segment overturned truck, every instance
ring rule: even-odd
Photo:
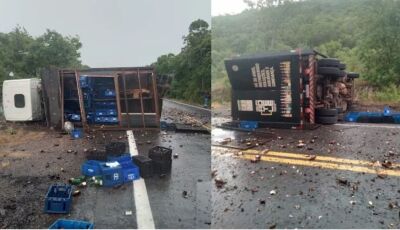
[[[358,77],[358,73],[346,72],[346,65],[337,59],[329,58],[313,50],[297,50],[278,53],[235,57],[231,59],[225,60],[225,65],[232,88],[231,109],[233,121],[258,121],[260,126],[296,128],[303,128],[312,127],[315,123],[326,124],[334,124],[352,105],[354,98],[354,79]]]
[[[82,126],[85,130],[108,129],[158,129],[160,125],[160,120],[162,105],[162,97],[169,88],[169,81],[163,76],[157,76],[153,67],[124,67],[122,68],[99,68],[77,69],[48,69],[44,71],[40,79],[26,79],[5,81],[3,88],[3,101],[6,120],[15,121],[45,120],[49,127],[63,128],[66,121],[72,122],[77,126]]]

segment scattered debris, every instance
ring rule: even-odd
[[[308,160],[311,160],[309,161],[315,160],[317,156],[315,155],[307,155]]]
[[[270,225],[269,228],[270,229],[275,229],[277,225],[278,224],[274,223]]]
[[[303,140],[299,140],[297,146],[298,148],[302,148],[306,146],[306,145]]]
[[[253,159],[251,159],[251,163],[256,163],[260,161],[261,160],[261,156],[260,155],[256,155],[256,157],[255,155]]]
[[[369,207],[373,207],[373,202],[371,201],[368,202]]]
[[[341,185],[349,186],[350,184],[350,183],[346,178],[342,177],[338,178],[336,178],[337,183]]]
[[[81,191],[79,190],[75,190],[72,195],[75,196],[79,196],[81,193]]]
[[[388,207],[391,209],[397,208],[398,206],[398,202],[397,201],[395,202],[389,202]]]
[[[188,193],[185,189],[182,193],[183,198],[187,199],[189,195],[188,194]]]
[[[211,173],[211,177],[214,178],[217,174],[217,170],[213,170]]]
[[[225,181],[220,178],[216,178],[214,179],[216,187],[218,188],[222,188],[226,183]]]
[[[392,162],[388,161],[389,160],[384,160],[381,164],[383,167],[388,168],[392,168]]]
[[[126,210],[128,211],[125,211],[125,215],[128,216],[130,216],[134,213],[130,210]]]

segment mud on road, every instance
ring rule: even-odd
[[[0,200],[0,228],[42,228],[47,227],[58,217],[43,213],[44,203],[44,197],[50,184],[60,182],[67,182],[70,177],[77,176],[76,172],[80,172],[80,164],[84,161],[85,157],[82,149],[91,147],[87,139],[72,140],[68,135],[61,135],[59,132],[42,127],[40,124],[12,124],[3,122],[1,125],[0,138],[0,155],[1,159],[0,172],[0,185],[1,189]]]
[[[96,228],[137,228],[136,212],[131,183],[117,188],[100,188],[92,187],[80,188],[81,195],[73,199],[72,210],[69,215],[43,213],[44,198],[49,186],[54,183],[67,183],[69,178],[80,176],[80,168],[92,148],[103,149],[106,144],[112,141],[121,141],[127,143],[125,132],[98,132],[81,139],[72,139],[67,135],[63,135],[58,131],[48,129],[37,123],[9,123],[1,122],[0,127],[0,184],[1,188],[0,201],[0,228],[48,228],[57,218],[80,219],[94,222]],[[211,185],[210,168],[210,135],[204,134],[166,132],[148,132],[144,131],[134,133],[138,146],[139,154],[147,155],[148,149],[154,146],[159,145],[172,148],[174,153],[178,153],[178,158],[173,160],[171,175],[160,177],[156,176],[146,180],[148,194],[156,228],[188,228],[193,227],[206,228],[210,227],[210,217],[211,213],[210,202]],[[201,124],[209,123],[210,115],[204,114],[198,116],[196,110],[166,102],[163,109],[163,118],[167,118],[171,121],[194,121]],[[127,210],[133,211],[133,215],[125,216]]]
[[[266,138],[252,133],[214,129],[212,135],[213,142],[230,137],[233,141],[251,139],[265,143],[248,150],[240,150],[223,147],[212,147],[212,165],[214,184],[212,194],[212,228],[234,227],[239,228],[400,228],[400,222],[400,127],[392,125],[379,126],[375,125],[352,126],[345,124],[340,125],[324,126],[314,130],[300,130],[272,129],[266,130],[271,134]],[[229,120],[229,110],[216,110],[216,117],[213,116],[213,125]],[[260,155],[260,161],[255,160],[255,155]]]

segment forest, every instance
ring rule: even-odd
[[[167,54],[160,56],[154,64],[157,74],[168,75],[172,77],[171,89],[168,93],[168,97],[192,103],[201,104],[205,95],[209,94],[211,91],[211,32],[208,23],[203,20],[199,19],[190,23],[188,34],[183,37],[184,41],[184,46],[179,54]]]
[[[288,50],[299,48],[309,48],[314,49],[330,57],[338,58],[347,64],[347,70],[360,73],[361,78],[356,81],[357,100],[363,103],[400,103],[400,0],[306,0],[302,1],[280,0],[243,0],[248,4],[248,8],[238,15],[225,15],[212,18],[212,88],[213,102],[228,102],[230,98],[230,84],[227,78],[223,60],[238,55]]]

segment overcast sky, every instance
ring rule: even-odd
[[[244,0],[212,0],[212,16],[216,16],[228,14],[237,14],[241,12],[245,9],[248,8],[246,4],[242,1]]]
[[[18,24],[26,28],[31,35],[36,36],[43,34],[47,28],[56,30],[64,35],[78,35],[83,43],[81,51],[82,62],[92,67],[130,66],[140,66],[154,63],[159,55],[169,53],[178,53],[183,45],[182,37],[188,33],[188,28],[191,22],[200,18],[210,23],[210,17],[211,7],[210,0],[61,0],[0,0],[0,32],[9,32]]]

